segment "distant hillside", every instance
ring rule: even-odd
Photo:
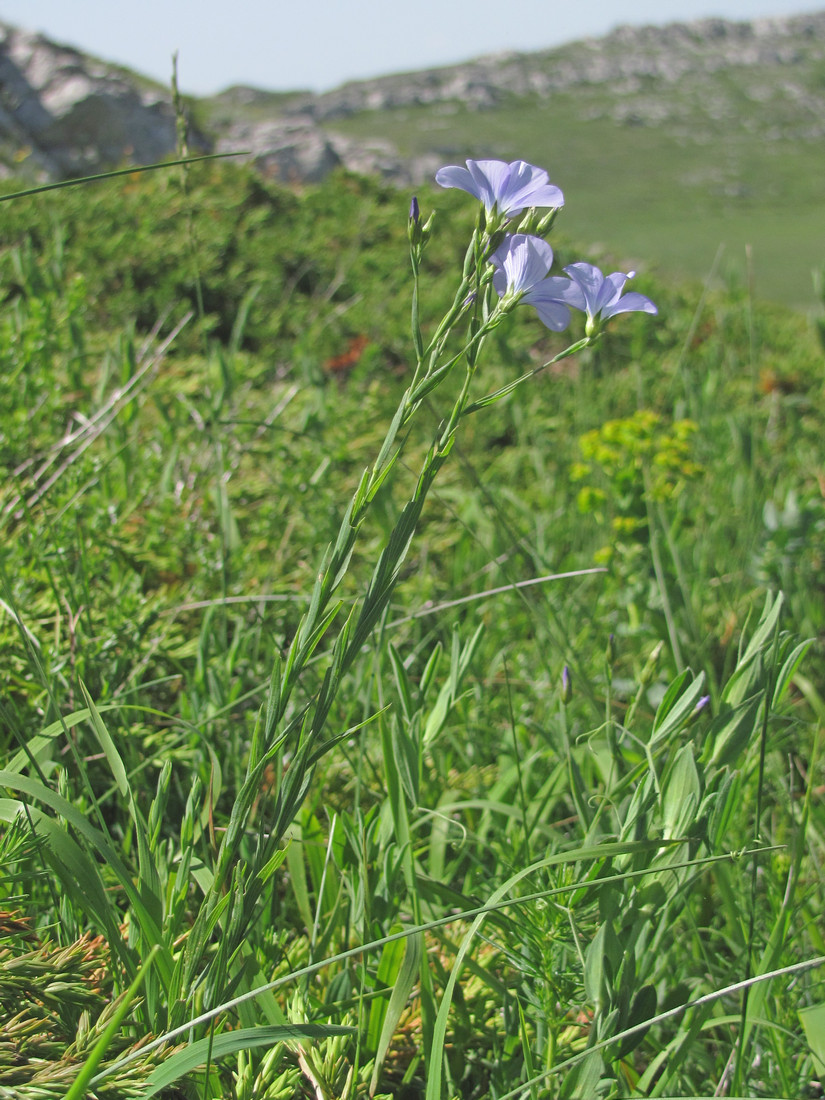
[[[288,113],[305,113],[324,123],[364,111],[386,111],[402,107],[459,103],[480,111],[502,107],[514,99],[548,101],[559,94],[574,91],[588,99],[607,90],[611,101],[605,112],[616,121],[652,124],[678,124],[684,136],[696,137],[696,119],[703,118],[715,129],[721,121],[735,119],[744,103],[770,104],[770,125],[792,128],[784,134],[810,140],[825,135],[825,11],[812,15],[738,23],[715,19],[657,27],[621,27],[604,37],[587,39],[547,51],[493,55],[470,63],[352,83],[320,96],[297,95],[283,105]]]
[[[286,182],[315,181],[341,166],[409,187],[429,179],[440,164],[473,156],[523,157],[546,165],[568,196],[563,225],[586,245],[608,247],[622,262],[651,262],[699,276],[709,271],[720,244],[727,250],[719,263],[741,268],[745,245],[753,245],[753,270],[758,292],[800,305],[810,298],[810,268],[825,260],[825,195],[822,142],[825,137],[825,11],[816,14],[743,23],[709,20],[663,27],[621,28],[606,36],[535,53],[495,55],[459,65],[350,83],[326,94],[282,93],[239,87],[190,104],[193,142],[202,149],[247,150],[263,173]],[[7,173],[27,169],[40,177],[72,176],[127,159],[156,160],[175,151],[174,115],[167,91],[122,69],[0,23],[0,163]]]

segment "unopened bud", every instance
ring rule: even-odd
[[[685,728],[692,726],[707,707],[710,701],[710,695],[705,695],[700,698],[691,712],[685,721]]]
[[[640,677],[640,683],[644,685],[648,683],[652,680],[658,660],[664,646],[664,642],[660,641],[655,646],[642,670]]]
[[[614,665],[616,657],[616,652],[615,635],[610,632],[608,639],[605,656],[607,663],[611,668]]]
[[[486,261],[495,253],[504,240],[507,233],[507,225],[503,224],[492,230],[486,233],[482,241],[482,247],[483,257]]]
[[[569,667],[564,665],[562,675],[562,681],[561,700],[564,705],[568,705],[572,699],[572,682]]]
[[[549,232],[553,225],[559,212],[560,207],[554,207],[539,220],[535,230],[535,235],[542,237],[546,236]]]
[[[408,222],[408,236],[412,246],[416,246],[421,243],[422,237],[422,230],[419,204],[416,196],[413,196],[410,203]]]

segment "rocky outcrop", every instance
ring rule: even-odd
[[[44,37],[0,24],[0,145],[7,171],[16,164],[24,164],[39,175],[62,178],[88,173],[131,160],[146,163],[158,161],[176,149],[176,127],[170,96],[110,65],[97,61],[69,47],[59,46]]]
[[[240,122],[231,126],[217,141],[215,148],[217,152],[230,152],[245,151],[264,175],[288,183],[303,182],[318,182],[341,164],[341,159],[330,139],[312,119],[298,117],[290,119],[274,119],[255,122]]]
[[[361,141],[346,138],[321,128],[310,115],[254,122],[238,122],[230,124],[214,146],[217,152],[236,152],[242,149],[265,176],[287,183],[320,181],[336,167],[343,167],[357,174],[377,176],[399,185],[414,184],[433,175],[440,163],[440,158],[434,155],[405,160],[391,143],[380,139]]]
[[[285,110],[310,116],[323,123],[358,112],[457,102],[478,110],[491,109],[509,97],[546,99],[557,93],[598,86],[608,86],[619,99],[652,81],[672,86],[688,77],[693,80],[726,70],[749,69],[753,74],[755,91],[764,69],[783,68],[792,81],[794,68],[803,63],[825,62],[825,11],[802,16],[737,23],[716,19],[641,28],[624,26],[603,37],[587,39],[551,50],[490,55],[464,64],[350,83],[323,95],[298,97]]]

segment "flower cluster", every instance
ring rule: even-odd
[[[595,339],[606,321],[617,314],[629,312],[658,313],[657,308],[651,300],[636,291],[623,295],[624,285],[635,273],[615,272],[606,276],[595,266],[580,261],[563,268],[567,277],[549,275],[553,260],[552,247],[540,237],[522,233],[505,234],[503,241],[489,258],[494,267],[493,287],[504,301],[523,302],[533,306],[544,324],[553,331],[563,331],[570,324],[570,308],[586,313],[585,335]],[[437,172],[435,181],[445,188],[458,188],[471,194],[483,204],[487,214],[507,220],[533,208],[559,208],[565,203],[562,192],[549,182],[547,172],[523,161],[506,162],[491,160],[466,160],[466,168],[448,165]]]

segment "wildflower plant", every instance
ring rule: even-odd
[[[183,970],[184,989],[197,979],[204,961],[204,933],[237,873],[243,838],[243,825],[257,799],[265,771],[286,750],[292,759],[243,882],[235,884],[237,907],[232,911],[226,948],[230,955],[242,948],[249,924],[255,920],[263,885],[261,871],[275,859],[286,832],[304,798],[316,763],[343,737],[326,738],[324,729],[342,679],[388,606],[430,490],[450,454],[463,419],[498,400],[536,372],[521,377],[500,390],[476,396],[475,389],[484,384],[479,361],[487,336],[522,302],[534,305],[542,320],[549,319],[555,331],[567,326],[569,297],[579,298],[573,281],[548,276],[553,251],[539,236],[518,234],[501,236],[513,215],[523,213],[527,203],[556,207],[564,200],[543,171],[523,162],[468,161],[465,176],[445,168],[436,178],[445,186],[462,186],[482,202],[452,305],[428,340],[421,329],[419,303],[422,262],[433,228],[433,217],[423,224],[417,202],[411,203],[408,226],[413,283],[412,334],[415,363],[412,378],[399,403],[373,465],[364,472],[343,517],[337,537],[324,556],[308,606],[285,657],[273,671],[265,722],[251,750],[247,776],[217,858],[214,878],[198,919],[198,934],[190,938]],[[463,376],[456,399],[440,411],[441,422],[418,471],[417,484],[380,555],[362,599],[351,608],[331,645],[322,684],[307,703],[294,704],[293,697],[306,668],[342,614],[342,604],[333,599],[347,571],[360,529],[380,488],[388,481],[402,451],[404,435],[425,401],[435,404],[445,382],[456,372]],[[597,338],[588,334],[559,353],[553,361],[567,357]],[[496,273],[504,271],[503,295],[495,286]]]

